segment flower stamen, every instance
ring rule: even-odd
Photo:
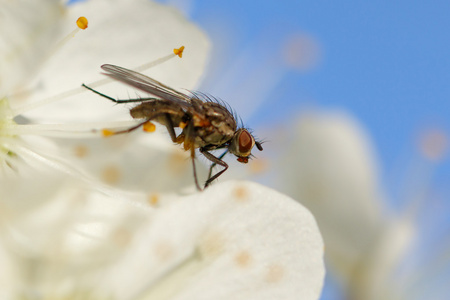
[[[33,103],[22,106],[14,109],[13,112],[13,117],[15,117],[26,112],[50,103],[65,99],[82,93],[87,90],[81,86],[58,94]],[[141,72],[166,62],[171,59],[178,56],[181,57],[184,49],[184,46],[174,50],[174,52],[150,62],[132,69],[137,72]],[[92,88],[96,88],[103,85],[115,81],[110,78],[105,78],[86,84]]]
[[[181,58],[183,52],[185,47],[183,46],[179,47],[181,48],[175,49],[174,48],[173,53],[167,55],[156,60],[142,65],[131,70],[133,70],[137,72],[142,72],[146,70],[166,62],[167,61],[178,56],[179,57]]]
[[[85,30],[88,26],[88,20],[84,17],[79,17],[76,22],[77,27],[74,29],[69,33],[55,45],[54,49],[48,53],[47,57],[43,60],[45,61],[49,59],[51,57],[57,52],[73,38],[74,38],[77,33],[81,30]]]
[[[92,137],[99,136],[99,128],[105,127],[105,124],[109,128],[120,129],[127,128],[131,126],[136,125],[136,121],[130,120],[131,121],[103,122],[96,122],[77,124],[10,124],[2,127],[2,136],[9,135],[7,136],[22,135],[32,135],[67,138],[75,137],[79,138],[84,137]],[[101,135],[106,136],[104,132],[102,131]]]

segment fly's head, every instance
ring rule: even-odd
[[[256,141],[250,132],[243,128],[239,128],[235,133],[229,144],[229,152],[237,156],[238,158],[237,160],[242,163],[247,163],[250,156],[252,148],[256,145],[257,149],[261,151],[263,150],[261,143]]]

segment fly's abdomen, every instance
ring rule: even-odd
[[[161,124],[166,125],[167,115],[171,119],[173,127],[178,127],[182,120],[185,113],[180,107],[172,103],[159,100],[144,102],[135,107],[130,110],[130,115],[135,119],[142,119],[153,120]]]

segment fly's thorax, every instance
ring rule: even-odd
[[[230,141],[234,135],[237,127],[235,118],[232,115],[227,108],[218,103],[212,102],[202,102],[201,105],[196,108],[198,113],[192,116],[192,121],[194,125],[196,138],[196,144],[200,147],[207,145],[221,145]]]
[[[218,103],[212,102],[207,102],[203,104],[203,109],[202,109],[204,113],[206,118],[211,124],[213,126],[220,131],[226,134],[230,131],[235,132],[237,127],[236,121],[234,117],[227,108],[222,105]]]
[[[239,128],[235,133],[230,142],[229,148],[229,152],[237,156],[239,162],[246,163],[248,162],[248,158],[251,154],[252,149],[255,144],[255,140],[249,131],[243,128]]]

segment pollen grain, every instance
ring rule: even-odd
[[[277,264],[273,264],[268,266],[266,273],[264,278],[267,283],[276,283],[280,281],[285,275],[285,271],[283,267]]]
[[[106,167],[102,170],[101,177],[103,180],[105,182],[112,185],[117,184],[120,180],[121,176],[121,172],[119,168],[117,166],[111,165]]]
[[[207,258],[215,257],[222,253],[225,249],[226,245],[226,241],[224,235],[219,232],[209,232],[202,237],[198,246],[199,253],[200,253],[202,257]]]
[[[154,256],[161,262],[166,262],[170,260],[174,255],[175,253],[175,249],[172,244],[169,241],[161,240],[154,244],[152,251]]]
[[[252,258],[251,254],[247,251],[243,250],[245,251],[241,251],[235,255],[234,260],[234,261],[238,267],[242,268],[246,268],[247,267],[251,264]]]
[[[81,145],[77,145],[74,149],[74,153],[76,157],[82,158],[86,157],[89,153],[89,148],[85,145],[79,144]]]
[[[146,132],[153,132],[157,129],[156,128],[155,124],[149,121],[143,124],[143,130]]]
[[[247,188],[241,185],[238,186],[233,189],[233,195],[236,201],[241,203],[249,200],[249,193]]]

